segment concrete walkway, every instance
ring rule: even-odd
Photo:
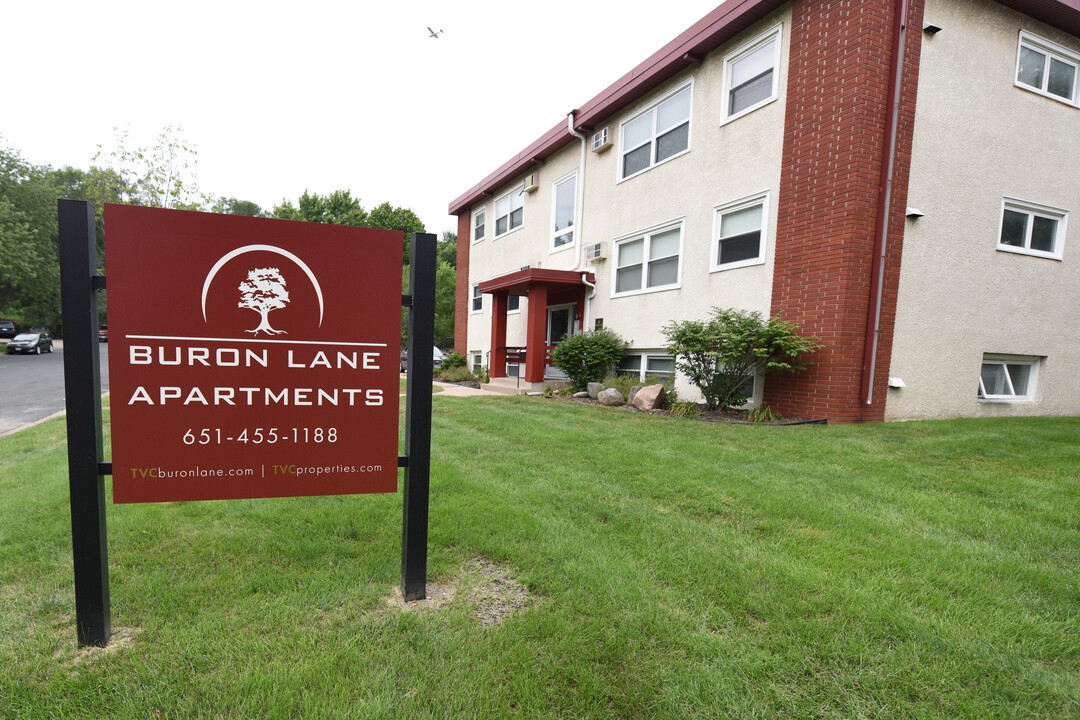
[[[446,383],[438,381],[434,381],[434,386],[442,388],[442,392],[437,393],[437,395],[461,397],[482,396],[499,396],[503,394],[486,390],[467,387],[451,383]]]

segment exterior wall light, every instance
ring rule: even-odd
[[[916,219],[924,216],[924,213],[918,209],[913,207],[907,207],[906,214],[907,218],[912,219]]]

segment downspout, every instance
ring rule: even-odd
[[[896,0],[893,43],[891,61],[891,83],[886,111],[886,142],[883,151],[879,192],[878,213],[875,231],[876,236],[871,274],[870,303],[867,323],[863,365],[862,398],[867,406],[873,403],[873,382],[876,370],[883,298],[885,261],[899,120],[908,6],[908,0]]]
[[[577,257],[573,268],[567,268],[573,270],[580,270],[582,265],[584,243],[582,238],[584,190],[585,182],[585,168],[588,140],[586,136],[576,131],[574,124],[577,108],[568,112],[568,132],[573,136],[579,139],[581,143],[581,154],[576,185],[575,212],[575,234],[577,242]],[[591,306],[591,301],[596,295],[596,285],[588,282],[586,272],[581,273],[582,282],[591,288],[591,293],[586,296],[583,312],[582,331],[588,331]]]

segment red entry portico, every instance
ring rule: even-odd
[[[586,289],[595,285],[595,275],[591,272],[527,268],[479,283],[479,292],[492,295],[491,350],[489,364],[489,373],[491,378],[506,377],[507,349],[506,341],[508,297],[512,295],[528,297],[524,380],[531,382],[543,382],[547,355],[547,310],[550,305],[575,304],[576,308],[573,325],[579,333],[583,329]]]

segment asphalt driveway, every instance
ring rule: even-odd
[[[7,435],[65,410],[63,354],[62,341],[54,341],[54,353],[38,355],[9,355],[5,352],[0,352],[0,436]],[[100,348],[101,382],[102,393],[108,390],[108,345],[103,343]]]

